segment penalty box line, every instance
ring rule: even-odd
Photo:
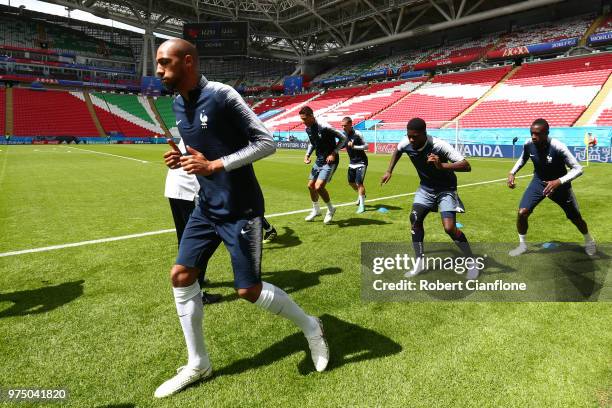
[[[142,233],[113,237],[64,244],[21,250],[0,253],[0,257],[7,257],[62,249],[102,243],[118,241],[157,235],[175,232],[175,229],[162,229],[164,230],[153,231]],[[272,218],[309,212],[313,209],[311,208],[272,214],[267,214],[265,218]],[[370,199],[367,201],[368,203],[410,196],[414,195],[417,192],[412,192]],[[466,184],[458,186],[458,188],[462,188],[474,186],[490,184],[508,180],[505,178],[499,179]],[[354,201],[346,203],[338,204],[335,207],[341,207],[354,205]],[[516,178],[532,177],[530,173],[529,175],[517,176]]]

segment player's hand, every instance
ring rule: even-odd
[[[182,156],[180,152],[181,151],[171,150],[163,154],[164,161],[167,167],[171,169],[177,169],[181,167],[180,160]]]
[[[510,174],[508,175],[507,184],[510,189],[514,189],[516,185],[515,182],[515,176],[514,174]]]
[[[548,196],[552,194],[561,184],[561,181],[558,179],[554,180],[545,182],[546,186],[543,191],[544,196]]]
[[[432,153],[430,153],[427,158],[427,163],[429,164],[433,164],[437,169],[442,170],[443,168],[442,164],[440,161],[440,157]]]
[[[304,163],[306,164],[310,164],[311,162],[311,161],[310,157],[306,156],[304,158]]]
[[[208,176],[223,169],[223,162],[219,159],[210,162],[203,154],[187,145],[186,149],[190,156],[182,156],[180,159],[180,166],[189,174],[196,174],[206,176]]]
[[[388,183],[388,182],[391,178],[392,177],[392,173],[388,171],[387,170],[381,179],[381,186]]]
[[[347,147],[352,148],[354,144],[354,142],[355,141],[351,140],[347,143]]]
[[[329,155],[328,155],[326,159],[326,163],[329,164],[333,163],[335,161],[336,157],[334,153],[333,153]]]

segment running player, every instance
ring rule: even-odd
[[[320,213],[320,209],[318,201],[319,195],[327,205],[328,210],[324,218],[324,223],[327,224],[332,221],[334,214],[336,210],[331,201],[326,186],[331,180],[339,162],[339,157],[338,153],[344,144],[346,139],[345,135],[323,122],[315,119],[313,110],[308,106],[303,106],[299,112],[300,118],[306,127],[306,132],[310,140],[304,159],[304,164],[311,164],[310,155],[316,150],[316,160],[312,167],[309,179],[308,186],[313,208],[311,212],[305,217],[305,221],[313,221]]]
[[[357,214],[365,212],[365,197],[366,193],[365,189],[364,182],[368,164],[368,159],[366,153],[368,145],[361,133],[353,128],[353,123],[351,117],[345,117],[342,121],[342,126],[347,139],[346,148],[350,161],[348,171],[348,183],[354,190],[358,192],[358,205]]]
[[[188,361],[176,375],[158,387],[154,394],[158,398],[166,397],[182,390],[190,384],[212,376],[212,366],[205,345],[202,328],[203,316],[202,300],[197,278],[222,241],[230,254],[234,276],[234,286],[239,296],[274,314],[288,318],[305,333],[316,371],[324,371],[330,356],[320,320],[305,313],[282,289],[261,280],[263,196],[253,168],[253,162],[274,153],[275,147],[272,136],[263,124],[234,89],[221,83],[209,81],[198,73],[198,53],[193,44],[181,39],[169,39],[157,49],[157,73],[168,88],[178,91],[173,107],[181,137],[186,143],[189,156],[183,156],[179,151],[171,150],[164,154],[165,164],[170,168],[182,167],[188,174],[196,174],[200,187],[198,203],[185,227],[175,265],[171,268],[171,278],[176,307],[187,347]]]
[[[454,148],[448,143],[437,138],[427,135],[425,121],[420,118],[412,118],[407,125],[407,135],[398,145],[391,158],[388,169],[382,178],[381,184],[386,184],[391,178],[394,167],[404,152],[410,158],[420,178],[420,185],[415,196],[410,216],[412,241],[415,254],[419,260],[413,271],[409,271],[406,276],[414,276],[424,270],[424,231],[423,222],[428,213],[440,211],[443,226],[445,231],[449,236],[466,255],[472,254],[468,241],[464,233],[456,227],[456,213],[465,211],[462,203],[457,193],[457,178],[454,172],[470,172],[471,168],[467,160]],[[467,275],[467,279],[475,279],[478,273],[477,269],[470,269]]]
[[[589,256],[596,255],[596,243],[590,234],[586,223],[582,217],[570,182],[580,176],[583,171],[582,167],[571,153],[565,144],[555,139],[549,138],[549,125],[546,120],[540,118],[533,122],[530,129],[531,138],[525,142],[522,154],[508,175],[507,185],[512,189],[516,188],[515,175],[526,163],[530,158],[535,168],[533,178],[523,195],[519,207],[517,218],[517,227],[519,238],[519,246],[509,252],[510,256],[518,256],[527,251],[526,235],[528,228],[528,218],[539,203],[547,196],[562,208],[566,216],[578,229],[583,234],[585,245],[585,251]],[[566,167],[570,168],[569,173]]]

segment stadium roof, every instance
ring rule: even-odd
[[[362,49],[389,42],[488,19],[561,2],[561,0],[329,0],[121,0],[48,0],[48,2],[93,13],[94,15],[137,26],[147,30],[173,36],[182,36],[182,25],[186,22],[227,21],[249,21],[251,48],[253,55],[267,55],[297,60],[312,59]]]

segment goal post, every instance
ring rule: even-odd
[[[428,134],[446,141],[452,145],[457,149],[462,151],[464,142],[461,138],[460,125],[458,120],[426,120]],[[407,122],[378,122],[373,127],[374,135],[374,153],[379,152],[379,144],[384,143],[398,143],[406,135],[406,131]]]

